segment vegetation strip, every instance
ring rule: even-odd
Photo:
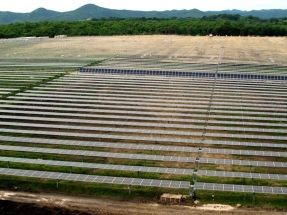
[[[18,23],[6,25],[0,25],[0,38],[11,38],[33,36],[41,37],[44,36],[54,37],[55,35],[82,36],[91,36],[126,35],[141,35],[164,34],[191,35],[207,35],[212,34],[216,35],[241,36],[253,35],[264,36],[285,36],[287,33],[286,23],[287,19],[283,18],[276,19],[272,18],[266,20],[251,16],[243,17],[239,15],[223,14],[213,16],[200,18],[131,18],[123,19],[119,18],[97,19],[93,19],[89,21],[74,21],[66,22],[62,21],[52,22],[47,21],[43,22],[34,22]]]

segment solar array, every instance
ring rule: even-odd
[[[14,126],[19,127],[29,127],[53,129],[74,130],[93,131],[106,132],[111,133],[109,132],[122,133],[134,133],[143,134],[166,135],[189,136],[201,137],[203,133],[197,132],[172,131],[158,130],[136,129],[117,128],[103,127],[80,126],[57,125],[53,125],[53,126],[45,124],[27,123],[2,122],[0,122],[0,125]],[[252,139],[275,140],[287,140],[287,136],[274,136],[252,135],[241,135],[231,134],[209,133],[205,133],[207,134],[203,134],[207,137],[223,137]],[[200,129],[203,127],[199,126],[194,126],[193,129]],[[133,126],[133,122],[129,125]],[[248,131],[248,129],[247,129],[243,131]],[[253,129],[249,129],[250,132]],[[102,135],[98,135],[99,138]],[[209,129],[208,126],[207,129]]]
[[[78,181],[81,182],[99,183],[118,184],[124,185],[145,186],[159,187],[174,188],[181,188],[185,189],[189,188],[190,183],[185,181],[156,180],[147,179],[133,178],[114,177],[102,176],[90,175],[74,174],[64,173],[52,172],[38,171],[26,170],[12,169],[0,168],[0,175],[16,176],[27,177],[38,178],[42,178],[58,180]]]
[[[136,70],[125,70],[115,74],[100,70],[94,74],[83,73],[67,75],[0,101],[0,147],[1,155],[0,160],[3,165],[14,163],[69,167],[84,168],[90,174],[84,175],[74,173],[46,172],[31,170],[0,169],[0,174],[7,175],[106,183],[188,189],[196,174],[204,181],[209,176],[231,180],[229,184],[213,184],[195,181],[194,189],[240,192],[286,194],[287,166],[286,157],[287,141],[287,104],[285,76],[271,75],[228,73],[222,70],[218,63],[215,72],[174,72],[174,77],[169,77],[169,71],[151,71],[152,76],[142,75],[132,75]],[[174,181],[156,180],[141,178],[122,178],[93,175],[92,169],[125,171],[144,172],[156,174],[160,178],[167,178],[161,174],[175,174],[178,179]],[[267,180],[267,184],[272,185],[272,181],[276,179],[276,186],[233,185],[231,178],[244,178],[260,180]],[[29,81],[30,75],[10,74],[0,80],[8,80],[13,77],[17,79],[16,83]],[[84,162],[95,158],[103,158],[102,163]],[[41,159],[44,154],[58,158],[51,160]],[[6,92],[6,85],[0,92]],[[82,156],[82,162],[75,161]],[[180,175],[186,175],[183,182]],[[34,81],[38,80],[38,76],[34,76]],[[17,155],[12,157],[7,155],[13,154]],[[252,173],[252,167],[257,171]],[[22,153],[25,157],[19,158]]]
[[[102,164],[92,163],[80,162],[58,161],[48,160],[36,159],[18,158],[4,157],[0,157],[0,161],[4,162],[19,163],[25,164],[42,165],[60,166],[71,167],[87,168],[96,169],[115,170],[124,171],[128,171],[147,172],[160,173],[173,174],[192,175],[194,170],[190,169],[170,168],[150,167],[135,166],[117,165]]]
[[[209,176],[224,177],[243,178],[260,179],[279,180],[287,180],[287,175],[273,174],[256,173],[238,172],[219,171],[205,170],[200,170],[195,174],[203,176]]]
[[[113,110],[102,109],[80,108],[72,108],[52,107],[36,106],[32,105],[28,106],[24,105],[19,106],[15,105],[7,105],[3,104],[5,105],[0,105],[0,107],[7,108],[18,109],[22,109],[49,110],[49,111],[53,110],[74,112],[103,113],[125,114],[129,114],[136,115],[134,114],[143,115],[141,114],[150,115],[172,116],[183,117],[194,117],[207,116],[205,115],[181,113],[176,112],[176,113],[159,112],[153,111],[133,111],[134,109],[138,109],[136,105],[134,108],[130,108],[133,110],[126,110],[124,111],[115,109]],[[209,115],[213,118],[234,119],[260,120],[263,121],[269,121],[278,120],[278,118],[274,118],[279,114],[274,112],[268,114],[270,115],[274,115],[275,117],[247,117],[242,116],[242,112],[242,111],[233,112],[225,111],[225,113],[229,113],[241,115],[241,116],[233,116],[235,115],[229,116],[223,115],[224,111],[214,111],[218,113],[215,115]],[[194,109],[189,109],[190,113],[193,110],[196,112],[198,111],[202,113],[206,113],[208,111],[203,109],[201,110]],[[166,109],[167,110],[176,111],[175,107],[174,108]],[[265,114],[265,112],[258,112],[257,115]],[[153,110],[157,109],[153,107],[147,108],[148,109]],[[247,112],[247,114],[253,114],[257,112],[255,112]],[[282,118],[282,121],[286,121],[286,119]],[[104,107],[109,107],[108,105],[104,105]],[[162,110],[162,108],[157,108],[160,110]],[[284,115],[286,114],[281,114]]]
[[[195,160],[195,158],[189,157],[167,156],[156,155],[138,154],[115,153],[103,152],[92,151],[78,150],[53,149],[45,148],[34,147],[30,147],[10,146],[0,145],[0,150],[11,151],[25,152],[38,153],[57,154],[78,156],[99,157],[115,158],[122,159],[147,160],[155,161],[176,162],[184,162],[193,163]]]
[[[14,137],[4,136],[0,136],[0,141],[10,142],[29,143],[39,144],[58,145],[74,146],[97,147],[109,148],[124,149],[145,150],[158,151],[181,152],[191,153],[195,153],[199,151],[199,149],[194,147],[169,146],[160,145],[132,144],[126,144],[107,142],[86,141],[64,140],[54,139],[32,138]],[[234,150],[218,149],[202,148],[202,153],[226,154],[252,155],[265,156],[284,156],[285,152],[282,153],[278,152],[269,152],[249,150]],[[282,144],[277,146],[279,148],[286,148],[287,146]],[[263,146],[266,147],[268,146]]]
[[[21,120],[40,121],[49,121],[60,122],[88,124],[96,124],[111,125],[128,126],[149,127],[171,128],[180,129],[178,128],[187,129],[202,129],[203,127],[204,126],[185,125],[175,124],[153,123],[147,123],[131,122],[113,121],[93,120],[89,120],[67,119],[50,118],[40,117],[29,117],[1,116],[0,114],[0,118],[5,119],[17,119]],[[287,130],[281,129],[255,129],[251,128],[233,127],[210,126],[209,126],[208,125],[207,129],[212,130],[219,130],[240,131],[249,131],[265,133],[286,133],[287,131]]]
[[[191,85],[188,90],[172,90],[168,93],[167,93],[163,91],[146,90],[138,88],[133,87],[127,88],[122,89],[115,92],[111,89],[99,89],[87,88],[84,93],[103,93],[124,94],[130,92],[132,96],[133,95],[137,95],[141,93],[141,91],[143,95],[158,95],[171,96],[175,96],[181,93],[181,96],[188,97],[186,96],[192,95],[196,92],[201,92],[205,94],[211,92],[212,88],[211,89],[208,85],[203,90],[199,84],[197,85]],[[229,92],[224,92],[224,89],[228,88],[230,86],[222,86],[221,88],[217,87],[218,92],[215,92],[215,96],[217,94],[231,94],[231,93],[235,95],[258,95],[259,97],[266,96],[272,96],[277,97],[282,96],[283,98],[287,96],[283,94],[281,93],[283,92],[277,91],[276,91],[268,93],[261,92],[260,90],[253,90],[251,94],[248,90],[244,90],[244,89],[239,90],[235,88],[231,88]],[[76,92],[80,92],[81,88],[85,88],[84,87],[76,86],[68,87],[70,86],[50,85],[46,87],[36,87],[32,89],[34,89],[48,91],[61,91]],[[135,90],[131,93],[130,90]]]
[[[205,183],[196,182],[194,186],[195,189],[202,190],[207,190],[222,191],[239,192],[254,193],[273,194],[282,194],[286,195],[287,193],[287,188],[283,187],[278,187],[258,186],[238,185],[225,184]]]
[[[29,90],[25,91],[28,93],[35,94],[43,93],[45,96],[45,92],[46,93],[54,95],[55,94],[59,95],[64,94],[64,95],[83,96],[83,98],[92,98],[89,96],[94,96],[95,93],[85,92],[68,92],[63,92],[60,90],[51,91],[39,90]],[[159,99],[163,100],[168,99],[175,99],[179,100],[179,99],[183,100],[183,99],[187,101],[192,99],[192,98],[197,96],[196,91],[193,93],[189,93],[188,96],[179,96],[154,95],[147,95],[143,94],[142,93],[141,98],[146,99],[146,98],[151,99]],[[114,100],[115,96],[117,98],[123,97],[124,98],[128,97],[129,98],[138,97],[138,95],[128,94],[129,93],[116,94],[112,92],[110,93],[98,93],[98,95],[103,96],[99,98],[101,98],[112,97]],[[220,97],[229,98],[241,98],[241,96],[234,95],[218,94],[219,95],[214,94],[214,98]],[[255,99],[261,101],[267,98],[263,95],[261,96],[256,95],[258,96],[245,96],[245,99]],[[286,101],[286,98],[278,97],[273,96],[272,98],[273,100]],[[201,96],[204,97],[209,97],[211,93],[202,93],[201,91]],[[271,109],[266,109],[269,110],[273,110]]]
[[[57,113],[49,112],[33,111],[29,111],[5,110],[5,112],[15,113],[21,113],[26,114],[28,113],[32,115],[41,115],[60,116],[64,115],[72,117],[79,117],[79,116],[95,118],[99,118],[116,119],[116,120],[123,119],[129,119],[141,121],[160,121],[164,120],[170,122],[167,124],[163,127],[179,127],[182,125],[175,124],[169,123],[171,122],[190,123],[205,123],[205,120],[195,119],[183,119],[167,118],[145,117],[128,116],[114,115],[92,114],[85,114],[63,113],[59,114]],[[233,121],[211,120],[209,120],[210,124],[218,124],[241,125],[249,126],[272,127],[276,127],[279,125],[275,123],[265,123],[267,122],[261,123],[251,122]],[[19,101],[9,101],[9,103],[23,104],[23,103],[27,104],[38,105],[45,105],[52,104],[50,105],[71,106],[77,106],[76,104],[72,104],[47,102],[31,102],[23,101],[25,102]],[[100,122],[95,120],[84,120],[64,119],[68,122],[72,122],[91,123],[95,123]],[[13,118],[13,116],[0,115],[1,118]],[[280,124],[281,127],[287,127],[287,124],[281,123]],[[49,118],[43,118],[42,116],[43,121],[51,119]],[[39,118],[33,117],[33,120],[37,120]],[[186,126],[188,127],[188,125],[183,125],[182,126],[183,129]],[[16,116],[22,119],[24,117]],[[24,119],[29,119],[29,116]],[[56,120],[61,121],[61,118]],[[86,105],[91,107],[88,104]],[[273,120],[276,121],[276,119]],[[1,114],[1,109],[0,112]],[[57,118],[52,118],[55,119]],[[100,121],[103,122],[105,121]]]
[[[12,71],[6,72],[0,71],[0,87],[1,85],[0,92],[0,97],[3,96],[7,97],[6,96],[10,94],[18,91],[21,89],[27,88],[43,82],[44,81],[54,77],[61,74],[63,72],[49,72],[45,71],[37,72],[38,71],[30,72],[26,71],[25,73],[20,71]]]

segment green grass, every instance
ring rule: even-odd
[[[227,204],[232,206],[236,206],[236,204],[242,204],[242,206],[246,208],[253,207],[251,208],[274,209],[287,211],[287,206],[286,204],[287,200],[287,196],[285,195],[275,195],[259,194],[255,194],[255,201],[253,201],[253,194],[251,193],[236,193],[230,192],[208,191],[204,191],[198,190],[197,192],[197,196],[199,197],[202,204]],[[214,202],[212,196],[212,195],[214,195]]]
[[[176,189],[169,189],[150,187],[145,187],[133,186],[131,194],[130,196],[128,190],[128,185],[113,185],[109,184],[89,183],[83,182],[63,181],[59,181],[59,187],[57,188],[56,184],[56,180],[48,180],[44,182],[39,179],[19,177],[1,176],[0,188],[5,189],[12,189],[16,187],[20,190],[36,192],[52,192],[70,194],[79,194],[89,196],[111,196],[115,197],[136,198],[151,198],[157,197],[166,192],[175,193],[179,193],[188,194],[188,190]]]
[[[90,183],[67,181],[59,181],[59,187],[56,186],[56,180],[41,181],[40,179],[6,176],[1,177],[0,186],[1,189],[9,189],[14,190],[16,186],[18,190],[29,192],[43,192],[67,194],[72,195],[83,195],[91,197],[95,196],[104,198],[107,197],[113,197],[129,199],[145,199],[151,201],[157,201],[163,193],[170,193],[188,195],[189,191],[186,189],[173,189],[150,187],[131,186],[131,196],[129,194],[127,185],[116,185],[106,184]],[[287,195],[277,195],[255,194],[255,201],[253,201],[253,193],[242,193],[196,190],[197,196],[200,200],[201,204],[225,204],[233,206],[240,203],[245,208],[274,209],[278,211],[286,211],[287,207],[286,203],[287,199]],[[214,201],[212,196],[212,195],[214,195]]]

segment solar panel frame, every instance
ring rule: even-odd
[[[287,188],[283,187],[278,187],[258,186],[242,185],[222,184],[208,183],[196,182],[194,186],[195,189],[198,190],[204,190],[221,191],[240,192],[254,193],[273,194],[281,194],[286,195],[287,193]]]
[[[180,188],[185,189],[189,188],[190,182],[184,181],[157,180],[151,179],[142,179],[126,178],[122,178],[103,176],[90,175],[72,174],[66,173],[48,172],[40,171],[26,170],[10,169],[0,168],[0,175],[21,176],[39,178],[45,178],[57,180],[67,180],[87,182],[100,183],[107,183],[127,185],[144,186],[150,186],[157,187],[157,186],[169,188]]]

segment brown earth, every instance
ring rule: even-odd
[[[10,191],[0,191],[0,215],[32,215],[101,215],[116,215],[145,214],[163,215],[170,214],[178,215],[187,214],[218,214],[229,215],[227,214],[240,215],[275,214],[282,215],[287,213],[272,211],[265,211],[253,209],[251,210],[243,208],[236,208],[226,205],[211,204],[211,205],[199,205],[196,207],[188,203],[180,205],[168,205],[159,203],[157,199],[151,201],[136,199],[138,200],[131,200],[112,198],[113,199],[94,197],[70,196],[54,194],[34,193],[33,194],[29,193]]]
[[[9,43],[9,48],[5,51],[9,54],[17,53],[17,57],[41,57],[45,58],[52,57],[60,59],[62,55],[63,58],[75,57],[86,58],[104,56],[128,56],[138,58],[144,58],[152,56],[168,56],[165,61],[182,62],[190,62],[210,64],[217,64],[218,60],[223,63],[229,62],[262,63],[270,64],[273,58],[274,63],[286,65],[287,43],[285,37],[212,37],[214,38],[205,37],[166,35],[148,35],[146,36],[119,36],[77,37],[62,39],[50,39],[39,41],[30,40],[25,42],[25,46],[18,44],[16,41],[15,44]]]

